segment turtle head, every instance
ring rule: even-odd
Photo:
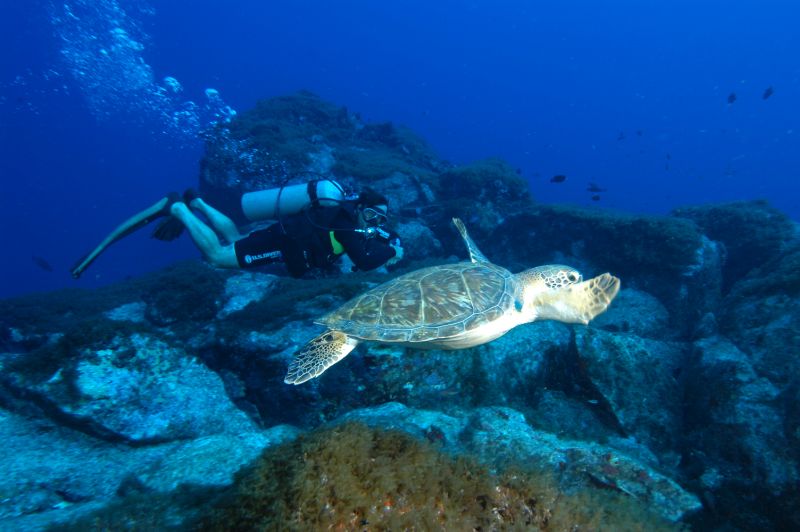
[[[517,274],[517,278],[521,291],[521,311],[529,321],[544,319],[558,319],[562,321],[573,321],[562,319],[568,313],[561,303],[559,295],[563,293],[571,287],[582,282],[583,278],[579,271],[569,266],[561,265],[546,265],[529,269]]]
[[[522,293],[521,312],[527,321],[542,319],[549,319],[569,323],[587,324],[595,317],[605,311],[616,296],[620,288],[620,279],[606,272],[584,282],[581,274],[571,267],[559,265],[551,265],[531,269],[517,274]]]

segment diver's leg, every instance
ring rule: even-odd
[[[216,266],[226,268],[235,268],[239,267],[234,248],[232,244],[224,245],[221,244],[215,232],[202,221],[183,203],[179,202],[171,206],[171,214],[182,222],[189,232],[192,239],[207,260]]]
[[[247,236],[240,233],[235,223],[227,216],[208,204],[202,198],[196,197],[189,202],[190,207],[198,210],[208,219],[212,226],[227,242],[232,243]]]

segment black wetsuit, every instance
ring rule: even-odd
[[[379,229],[365,232],[358,227],[358,219],[353,205],[345,203],[340,206],[327,208],[316,208],[282,218],[281,223],[276,223],[265,229],[253,232],[245,238],[234,243],[238,263],[241,268],[250,268],[283,261],[292,277],[300,277],[313,268],[329,269],[345,252],[359,270],[372,270],[384,264],[397,254],[390,243],[399,237],[396,233]]]

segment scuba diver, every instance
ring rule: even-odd
[[[277,221],[268,227],[243,234],[232,219],[207,203],[191,188],[182,196],[172,193],[122,223],[91,252],[81,259],[70,272],[76,280],[108,246],[157,219],[166,217],[154,230],[153,237],[165,241],[176,239],[185,228],[206,259],[215,266],[225,268],[251,268],[282,262],[292,277],[301,277],[313,270],[329,270],[346,253],[357,270],[372,270],[383,265],[392,265],[403,258],[403,251],[398,234],[384,228],[387,221],[388,203],[386,197],[367,187],[356,197],[346,197],[339,184],[329,180],[315,180],[306,184],[282,187],[275,189],[245,193],[236,204],[236,216],[254,223],[272,219]],[[202,220],[195,211],[199,212],[207,221]]]

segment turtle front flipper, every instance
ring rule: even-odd
[[[348,355],[358,344],[358,340],[338,331],[328,330],[305,344],[295,355],[290,365],[284,381],[287,384],[293,384],[297,385],[319,376],[330,367]]]
[[[598,315],[605,311],[620,289],[620,280],[607,272],[591,279],[554,291],[541,298],[537,319],[551,319],[569,323],[576,323],[587,324]]]

